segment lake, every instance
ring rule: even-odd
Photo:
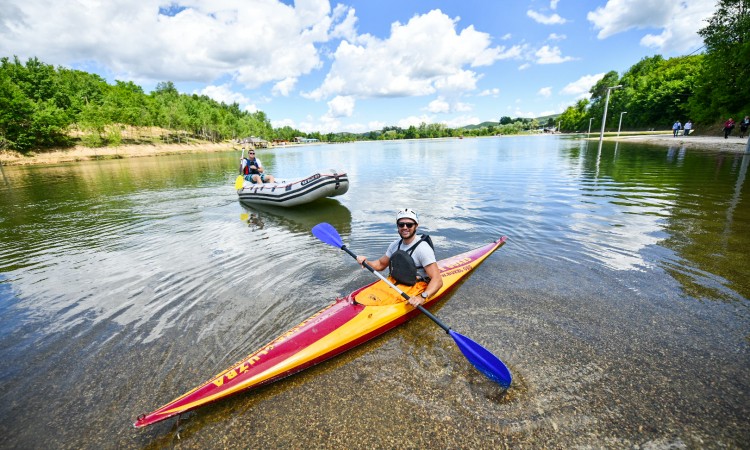
[[[351,179],[348,194],[291,210],[242,206],[233,190],[240,152],[192,154],[24,167],[2,167],[0,190],[0,448],[319,448],[684,447],[745,447],[750,440],[750,184],[747,174],[750,155],[670,147],[588,141],[554,136],[532,136],[315,145],[258,151],[264,166],[278,178],[298,178],[329,167],[346,171]],[[317,222],[331,222],[354,252],[376,259],[396,237],[395,211],[406,206],[420,212],[420,231],[431,234],[439,260],[506,236],[509,241],[432,309],[449,326],[487,347],[510,367],[515,379],[507,394],[477,373],[438,326],[421,316],[358,348],[297,375],[136,431],[133,420],[190,390],[340,297],[375,280],[346,254],[318,241],[309,231]]]

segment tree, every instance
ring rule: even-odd
[[[589,105],[589,99],[581,99],[573,106],[568,107],[558,118],[560,125],[561,131],[568,132],[575,132],[582,131],[587,128],[588,116],[589,118],[587,109]]]
[[[708,25],[699,31],[704,40],[706,51],[702,72],[699,78],[695,95],[690,102],[690,110],[698,120],[712,122],[750,109],[750,98],[747,94],[747,84],[750,79],[750,0],[718,0],[716,13],[708,20]]]

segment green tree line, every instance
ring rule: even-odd
[[[587,130],[590,122],[594,129],[600,129],[608,88],[621,84],[621,88],[611,90],[606,128],[617,128],[621,112],[627,111],[625,123],[628,129],[642,130],[652,128],[662,129],[669,128],[677,119],[685,123],[688,119],[707,128],[730,117],[737,119],[750,113],[750,0],[719,0],[714,14],[708,21],[708,25],[698,32],[704,40],[705,53],[667,59],[657,55],[645,58],[632,66],[621,75],[612,70],[590,89],[590,99],[583,99],[566,109],[559,117],[561,131],[571,132]]]
[[[252,136],[272,137],[276,135],[292,137],[300,135],[299,131],[287,127],[274,131],[265,113],[261,111],[253,112],[242,111],[236,103],[228,105],[203,95],[180,94],[171,82],[160,82],[152,93],[146,95],[141,87],[131,82],[116,81],[113,86],[97,75],[60,67],[56,69],[32,57],[24,65],[16,57],[0,59],[0,149],[10,149],[24,152],[34,149],[71,146],[77,134],[89,146],[116,145],[128,137],[126,129],[138,130],[154,127],[168,131],[158,135],[158,139],[179,142],[186,139],[193,138],[217,142],[228,139]]]

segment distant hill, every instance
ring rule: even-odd
[[[486,128],[490,126],[500,126],[499,122],[490,121],[486,121],[479,124],[467,125],[460,128],[466,130],[473,130],[477,129]],[[543,125],[547,123],[550,118],[557,119],[561,114],[553,114],[544,116],[536,117],[537,122]],[[529,122],[535,118],[525,118],[517,117],[512,119],[513,121],[520,120],[525,122]]]

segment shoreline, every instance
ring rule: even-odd
[[[91,148],[79,145],[69,149],[60,149],[36,153],[26,156],[14,151],[0,151],[0,166],[13,166],[62,163],[112,159],[147,157],[195,152],[217,152],[239,150],[243,144],[227,142],[217,143],[154,144],[133,144],[114,147]],[[625,135],[619,137],[605,136],[606,141],[639,143],[653,145],[678,146],[688,148],[738,152],[746,152],[748,137],[740,138],[736,135],[725,139],[721,136],[681,136],[675,137],[670,134],[661,134]],[[305,144],[290,143],[282,146],[272,146],[268,149],[305,145]],[[585,140],[598,140],[598,138],[581,138]]]
[[[667,134],[637,135],[626,135],[618,137],[604,137],[605,141],[639,143],[653,145],[666,145],[670,147],[675,146],[696,149],[716,150],[720,151],[745,152],[747,148],[748,140],[748,136],[741,138],[736,134],[730,136],[726,139],[721,136],[713,136],[691,135],[687,137],[681,136],[674,137],[671,133]],[[592,140],[598,140],[598,138],[592,138]]]
[[[221,143],[196,143],[174,144],[134,144],[111,147],[92,148],[79,145],[68,149],[58,149],[40,152],[33,152],[29,157],[14,151],[0,151],[0,165],[5,166],[31,165],[42,164],[52,164],[110,159],[119,159],[188,153],[197,151],[204,152],[217,152],[238,149],[237,144],[225,142]]]

